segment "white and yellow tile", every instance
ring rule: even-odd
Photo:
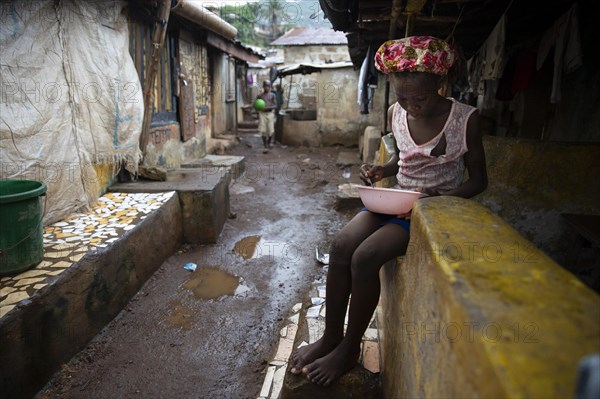
[[[38,290],[42,289],[63,272],[81,259],[89,252],[106,247],[133,228],[150,213],[158,209],[168,201],[175,193],[175,191],[160,193],[108,193],[99,199],[97,206],[88,212],[73,214],[66,219],[45,227],[43,232],[44,250],[44,256],[42,262],[33,268],[17,275],[0,277],[0,318],[4,316],[20,302],[29,298]]]
[[[272,360],[268,363],[265,377],[257,399],[279,399],[284,380],[289,358],[293,350],[293,346],[298,328],[299,318],[302,303],[293,305],[291,316],[287,318],[287,323],[280,331],[280,336],[276,352]],[[309,342],[301,342],[298,347],[314,343],[322,336],[325,328],[326,294],[324,285],[317,285],[311,293],[315,294],[307,311],[306,321],[308,325]],[[375,312],[363,337],[359,362],[368,370],[374,373],[379,373],[379,346]],[[346,316],[344,329],[346,329],[348,321]],[[312,307],[315,312],[309,312]]]

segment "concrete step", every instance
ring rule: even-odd
[[[289,370],[291,364],[288,363],[280,395],[280,399],[327,399],[334,398],[345,399],[349,398],[372,399],[381,399],[380,362],[377,323],[374,316],[363,338],[361,353],[358,364],[351,370],[329,386],[325,387],[313,383],[303,375],[294,375]],[[311,303],[303,308],[299,314],[298,322],[292,348],[297,348],[305,344],[314,342],[322,336],[325,326],[326,301],[320,305],[312,305],[313,299],[324,298],[324,286],[317,285],[313,288]]]
[[[241,129],[257,129],[258,127],[258,120],[251,120],[247,121],[239,121],[238,124],[238,130]]]
[[[364,206],[360,198],[358,190],[355,184],[346,183],[344,184],[338,185],[335,204],[335,209],[339,211],[353,209],[357,210],[362,208]]]
[[[336,165],[341,167],[345,167],[354,165],[358,165],[362,163],[358,150],[351,151],[340,151],[336,160]]]
[[[356,367],[329,386],[323,387],[310,382],[305,376],[295,376],[288,372],[286,375],[281,393],[281,399],[350,399],[354,398],[359,399],[382,399],[379,377],[368,371],[361,365],[357,365]]]
[[[238,180],[245,170],[245,159],[243,156],[221,155],[206,155],[205,157],[189,161],[181,165],[182,168],[219,168],[211,172],[229,177],[233,181]],[[224,172],[230,172],[228,173],[222,173]]]
[[[177,191],[182,213],[183,238],[185,242],[195,244],[216,243],[230,210],[229,199],[229,183],[231,179],[230,174],[231,168],[227,167],[193,167],[177,169],[167,171],[167,181],[140,181],[118,183],[109,187],[109,191],[115,191],[129,193],[152,193],[168,191]]]

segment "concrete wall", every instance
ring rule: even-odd
[[[317,84],[320,90],[319,97],[320,101],[317,107],[317,120],[318,128],[322,135],[322,145],[329,145],[340,144],[348,146],[357,146],[359,137],[368,125],[379,125],[379,120],[382,120],[384,99],[383,95],[385,83],[383,77],[379,81],[379,85],[374,97],[373,110],[368,114],[361,114],[357,101],[358,93],[358,71],[351,68],[324,70],[315,76]]]
[[[286,64],[303,63],[320,63],[333,62],[350,61],[350,57],[347,45],[343,44],[344,45],[321,45],[299,46],[284,46],[284,58]]]
[[[596,184],[600,171],[600,145],[546,142],[531,140],[484,136],[484,143],[489,180],[488,189],[474,199],[501,217],[527,239],[550,256],[556,262],[565,266],[566,255],[572,242],[572,230],[561,217],[561,213],[600,214],[600,185]],[[393,148],[391,138],[387,137],[382,140],[379,162],[383,163],[388,159]]]
[[[108,187],[116,181],[116,175],[117,169],[115,165],[103,164],[94,164],[93,167],[96,173],[97,182],[98,186],[98,195],[99,197],[108,191]]]
[[[596,61],[586,59],[585,63],[580,69],[573,73],[564,75],[562,82],[562,99],[555,109],[556,113],[550,124],[548,135],[550,139],[575,142],[600,142],[600,96],[598,95],[600,86],[600,69],[596,66],[600,65],[600,58],[596,51],[591,51],[585,55],[595,57]],[[591,36],[585,39],[591,40]],[[598,35],[598,28],[595,33]],[[589,48],[596,45],[592,44]]]
[[[560,215],[564,213],[600,214],[600,185],[595,183],[600,175],[600,145],[545,142],[530,140],[492,137],[488,136],[484,140],[488,169],[489,185],[486,191],[474,199],[488,207],[560,264],[564,264],[571,240],[572,232]]]
[[[384,398],[431,398],[570,397],[574,395],[577,366],[582,357],[600,351],[600,297],[528,242],[499,217],[474,201],[450,197],[438,197],[420,200],[413,211],[411,222],[411,243],[405,257],[398,264],[391,262],[381,270],[383,312],[379,315],[382,341]]]
[[[310,103],[314,97],[318,103],[320,94],[323,97],[325,90],[329,96],[336,95],[330,86],[323,86],[317,76],[319,72],[307,75],[296,75],[283,79],[283,86],[286,97],[285,101],[284,108],[311,108]],[[284,59],[286,64],[309,63],[318,63],[350,61],[348,49],[347,45],[315,46],[284,46]]]
[[[291,121],[289,117],[284,120],[284,128],[283,141],[292,145],[303,142],[309,142],[311,146],[323,146],[335,145],[354,146],[358,145],[359,138],[367,126],[372,125],[382,128],[384,96],[385,80],[381,79],[374,95],[373,108],[369,114],[361,114],[357,101],[358,91],[358,71],[350,67],[337,69],[326,70],[308,75],[294,75],[292,85],[294,89],[290,91],[289,80],[283,85],[286,95],[292,95],[290,103],[302,104],[301,98],[294,95],[314,98],[314,108],[317,112],[316,125],[315,123],[316,132],[313,132],[313,126],[306,121],[302,121],[310,130],[297,129],[298,121]],[[284,109],[287,101],[287,96],[284,101]]]
[[[174,123],[152,124],[149,133],[149,142],[146,148],[146,154],[144,160],[144,164],[150,166],[159,166],[167,168],[178,168],[184,160],[183,144],[180,139],[180,127],[179,123],[175,122]]]
[[[360,135],[368,125],[381,126],[383,111],[385,79],[381,79],[375,94],[372,113],[362,115],[357,102],[358,90],[358,79],[359,71],[351,67],[329,70],[325,69],[320,72],[304,75],[294,75],[284,78],[282,84],[284,91],[284,109],[317,109],[316,133],[313,124],[302,122],[308,129],[306,135],[304,130],[297,130],[298,121],[285,120],[283,141],[293,145],[297,143],[310,143],[310,145],[337,145],[354,146],[358,145]],[[318,63],[350,61],[347,45],[324,45],[320,46],[284,46],[285,64],[304,63],[302,62]]]

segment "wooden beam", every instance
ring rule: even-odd
[[[415,18],[415,14],[413,13],[409,13],[407,16],[405,28],[405,37],[411,36],[413,34],[414,22]]]
[[[400,17],[402,5],[402,0],[394,0],[393,2],[391,16],[388,33],[388,40],[392,40],[396,37],[397,27],[400,20]],[[390,85],[389,79],[386,79],[384,94],[383,124],[382,136],[383,135],[387,134],[388,124],[388,110],[390,105],[389,101]]]
[[[404,11],[409,14],[414,13],[419,13],[425,4],[426,4],[427,0],[408,0],[407,4]]]
[[[447,24],[451,24],[456,23],[457,17],[447,16],[428,16],[417,14],[414,15],[415,23]],[[357,24],[362,27],[368,27],[369,24],[375,25],[379,25],[385,21],[390,21],[393,17],[389,14],[385,15],[379,16],[373,16],[370,18],[365,18]],[[399,15],[406,16],[410,15],[407,13],[402,13]]]
[[[240,60],[249,62],[256,63],[260,60],[260,56],[256,54],[246,51],[235,44],[211,32],[207,32],[207,43],[212,46]]]
[[[365,1],[359,2],[359,10],[369,9],[380,8],[390,8],[392,3],[388,0],[373,0],[371,1]]]
[[[389,27],[388,39],[393,39],[396,37],[396,33],[397,27],[400,17],[402,4],[401,0],[394,0],[393,2]]]
[[[161,57],[162,49],[164,44],[171,7],[171,0],[160,0],[158,8],[152,38],[152,49],[150,57],[147,58],[146,73],[144,84],[144,115],[140,140],[140,145],[142,153],[142,158],[145,156],[149,138],[149,133],[152,116],[154,93],[154,86]]]
[[[454,4],[470,2],[482,2],[487,0],[435,0],[435,4]]]

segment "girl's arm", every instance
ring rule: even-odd
[[[488,181],[485,156],[481,133],[479,125],[479,118],[477,110],[470,117],[467,126],[466,138],[468,151],[464,156],[465,165],[468,172],[468,179],[455,189],[444,192],[439,192],[440,195],[451,195],[466,198],[470,198],[484,191],[487,187]]]
[[[383,166],[384,170],[383,178],[388,177],[395,176],[398,172],[399,168],[398,164],[399,158],[399,151],[395,141],[395,137],[392,135],[394,142],[394,150],[395,150],[394,154],[388,162]],[[390,130],[392,128],[393,114],[395,107],[395,103],[388,108],[388,126],[390,126]]]
[[[361,166],[361,174],[360,178],[367,183],[374,183],[383,179],[384,178],[394,176],[398,173],[399,168],[398,163],[399,159],[398,148],[396,144],[394,143],[395,152],[389,161],[382,165],[371,166],[366,164]],[[391,126],[391,122],[393,119],[394,104],[388,108],[388,126]]]

